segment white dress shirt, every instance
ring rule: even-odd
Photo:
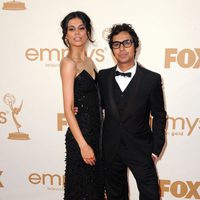
[[[125,77],[120,75],[116,76],[115,75],[115,79],[119,86],[122,92],[124,91],[132,79],[136,72],[136,68],[137,66],[134,62],[134,65],[128,70],[123,73],[131,72],[131,77],[129,77],[125,76]],[[122,72],[117,65],[116,71]]]

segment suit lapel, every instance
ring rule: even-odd
[[[109,75],[108,76],[108,85],[107,83],[108,89],[108,99],[110,100],[110,104],[111,108],[110,108],[113,114],[116,118],[118,120],[120,120],[120,117],[117,105],[116,104],[114,97],[114,88],[115,78],[115,74],[116,66],[112,69],[114,70],[111,70]]]

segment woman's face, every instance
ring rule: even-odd
[[[70,46],[81,46],[85,45],[88,39],[87,32],[86,28],[81,19],[77,18],[72,18],[74,19],[69,20],[67,30],[66,39],[67,39]]]

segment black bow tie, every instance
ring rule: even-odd
[[[131,77],[131,72],[124,73],[117,71],[115,71],[115,76],[119,76],[120,75],[126,77]]]

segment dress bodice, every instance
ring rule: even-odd
[[[84,70],[75,78],[74,89],[74,106],[79,108],[78,109],[78,113],[76,117],[79,123],[79,126],[84,126],[82,125],[89,127],[89,126],[93,126],[94,123],[99,123],[100,118],[99,105],[99,97],[97,83],[97,73],[95,73],[95,79],[93,79],[89,73],[85,70]]]

